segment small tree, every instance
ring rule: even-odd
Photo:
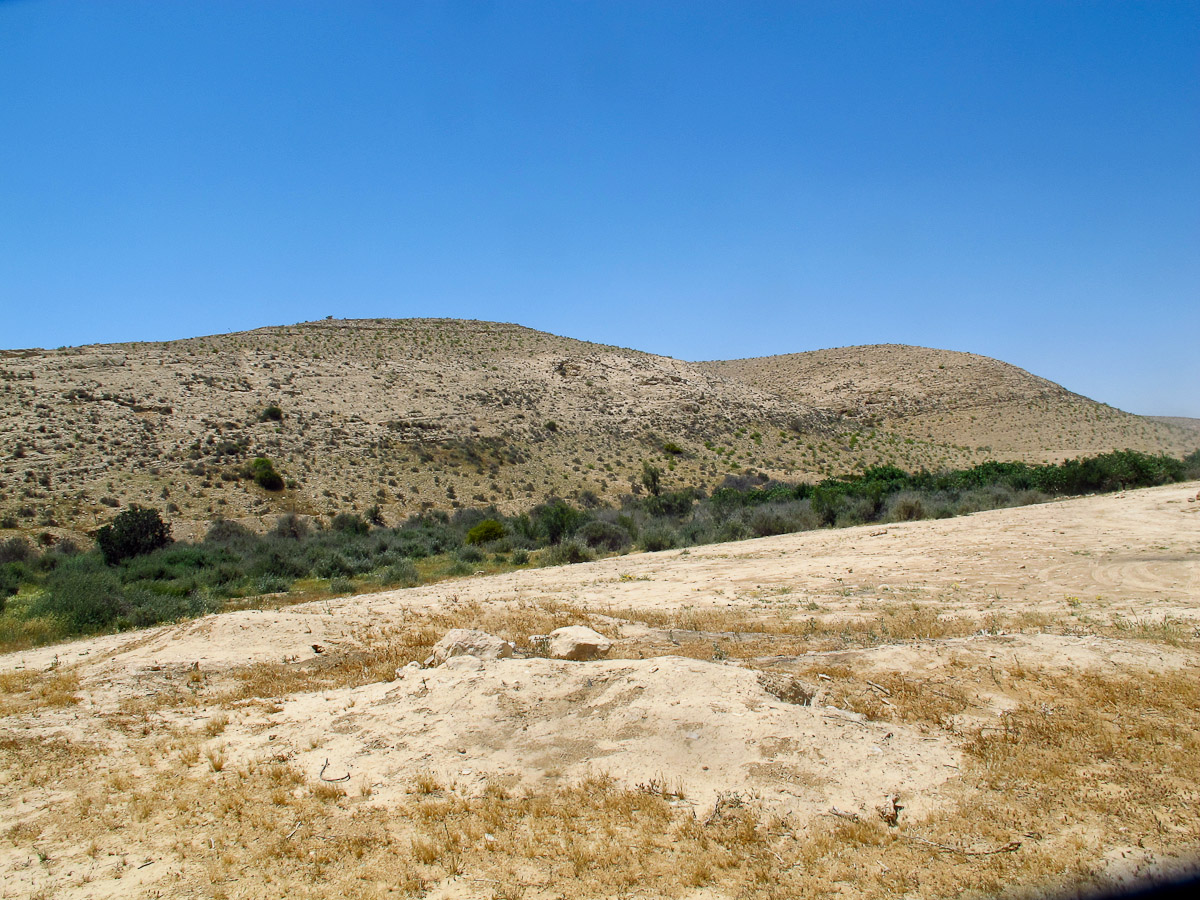
[[[115,565],[126,559],[152,552],[171,543],[170,526],[164,523],[158,510],[134,504],[116,516],[111,523],[100,528],[96,534],[96,541],[107,565]]]
[[[644,461],[642,471],[642,482],[648,492],[654,496],[658,496],[662,492],[661,479],[662,473],[661,469],[653,465],[647,461]]]

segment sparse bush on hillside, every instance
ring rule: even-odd
[[[265,490],[274,492],[284,490],[284,482],[282,477],[275,469],[271,460],[265,457],[257,457],[248,464],[247,474],[261,487]]]
[[[307,522],[295,513],[288,513],[279,517],[271,533],[274,536],[291,540],[300,540],[308,536],[310,530]]]
[[[662,489],[661,478],[662,480],[662,470],[658,467],[652,464],[647,461],[643,461],[641,479],[642,484],[650,495],[657,496],[661,493]]]
[[[632,537],[625,529],[616,524],[600,520],[594,520],[584,525],[575,532],[575,537],[584,543],[588,548],[606,550],[612,552],[623,550],[632,544]]]
[[[370,526],[363,518],[356,514],[344,512],[335,515],[331,521],[331,528],[335,531],[347,534],[364,535],[369,532]]]
[[[473,573],[486,557],[479,547],[491,543],[497,565],[505,565],[503,550],[514,567],[528,564],[531,549],[551,548],[540,557],[547,564],[579,563],[600,553],[624,551],[634,541],[648,551],[816,528],[824,524],[940,518],[980,510],[1044,500],[1067,485],[1097,491],[1184,479],[1200,453],[1182,461],[1125,452],[1049,466],[991,462],[968,470],[907,473],[895,467],[876,467],[854,477],[826,479],[818,484],[782,484],[754,474],[731,476],[708,497],[693,489],[624,498],[621,510],[579,509],[557,498],[516,516],[504,516],[493,508],[427,512],[393,527],[370,529],[362,517],[350,512],[335,515],[331,529],[310,529],[298,515],[282,515],[270,533],[260,535],[233,521],[215,520],[201,543],[172,543],[157,511],[131,506],[102,531],[112,559],[99,552],[80,553],[64,541],[41,552],[20,537],[0,543],[0,599],[21,591],[22,602],[0,607],[4,620],[36,618],[41,641],[101,630],[152,624],[219,608],[223,600],[288,589],[296,579],[335,579],[346,591],[365,579],[382,586],[417,584],[421,579],[415,559],[441,558],[420,568],[431,577]]]
[[[495,519],[485,519],[477,524],[468,531],[465,539],[467,544],[485,544],[502,539],[507,533],[503,524]]]
[[[273,421],[278,422],[283,420],[283,410],[278,406],[273,404],[266,407],[259,416],[259,422]]]
[[[117,515],[111,523],[100,528],[96,534],[97,544],[107,564],[115,565],[126,559],[151,552],[171,543],[170,528],[163,520],[157,510],[143,507],[135,504]]]
[[[23,537],[16,536],[0,542],[0,565],[15,562],[25,562],[31,559],[35,554],[34,550]]]

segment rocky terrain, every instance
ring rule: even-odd
[[[91,530],[130,502],[156,506],[174,523],[176,537],[194,536],[216,518],[233,518],[261,528],[287,510],[317,516],[375,508],[391,523],[421,509],[494,504],[510,513],[554,495],[590,502],[609,501],[638,489],[643,461],[663,467],[667,486],[714,486],[730,473],[755,472],[785,480],[813,479],[884,462],[914,468],[968,465],[992,458],[1046,461],[1123,448],[1182,454],[1196,449],[1200,435],[1188,421],[1154,420],[1130,415],[1081,397],[1004,363],[968,354],[894,346],[849,348],[756,360],[694,363],[563,338],[508,324],[432,319],[424,320],[331,320],[177,341],[0,352],[0,528],[56,535]],[[266,491],[240,475],[247,461],[269,456],[286,482],[284,491]]]

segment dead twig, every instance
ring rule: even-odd
[[[905,839],[926,845],[945,852],[955,853],[968,857],[978,857],[1013,852],[1021,847],[1022,842],[1017,840],[1011,841],[999,847],[985,850],[969,850],[949,845],[941,844],[921,837],[917,835],[906,834],[901,836]]]
[[[865,682],[870,686],[876,689],[885,695],[890,697],[892,695],[891,691],[879,684],[869,680]]]
[[[823,713],[822,718],[834,720],[841,722],[853,724],[869,729],[871,727],[863,722],[841,715],[827,713]]]
[[[340,783],[349,781],[351,776],[348,772],[344,777],[337,778],[326,778],[324,774],[329,764],[329,760],[326,759],[320,771],[319,776],[320,780],[329,783]]]
[[[835,806],[830,808],[829,815],[850,821],[859,822],[861,818],[855,813],[844,811]]]
[[[302,826],[303,822],[298,821],[292,831],[287,834],[284,840],[291,839]]]

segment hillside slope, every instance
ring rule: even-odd
[[[180,537],[193,535],[219,516],[262,527],[287,510],[314,516],[376,508],[391,522],[422,509],[493,504],[514,512],[555,494],[591,503],[638,491],[644,461],[662,467],[667,488],[717,484],[728,474],[752,471],[780,479],[814,478],[884,462],[910,468],[973,464],[989,457],[1049,459],[1124,447],[1181,453],[1195,448],[1195,434],[1180,426],[1128,416],[999,362],[975,356],[897,347],[859,348],[723,363],[693,363],[551,335],[515,325],[446,319],[330,320],[187,340],[0,352],[0,528],[85,531],[110,518],[116,508],[136,502],[164,509]],[[260,455],[271,458],[289,486],[269,493],[238,474],[248,460]]]
[[[850,347],[751,359],[698,363],[699,368],[807,407],[826,410],[846,420],[873,426],[913,439],[975,448],[994,458],[1050,461],[1126,448],[1155,452],[1183,453],[1195,449],[1196,435],[1182,422],[1133,415],[1089,399],[1010,364],[976,354],[889,344]]]

